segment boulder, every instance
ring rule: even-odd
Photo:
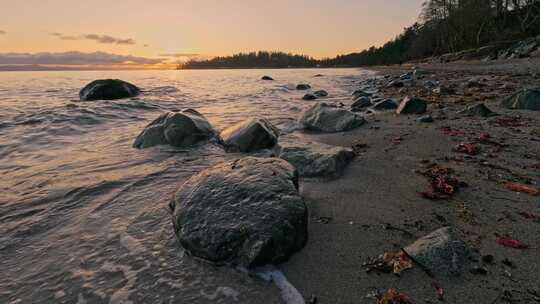
[[[460,275],[469,257],[469,250],[467,246],[462,240],[457,237],[455,232],[449,227],[443,227],[417,240],[412,244],[404,248],[405,252],[420,264],[426,267],[436,275],[446,276],[455,275]]]
[[[302,113],[299,122],[306,128],[311,130],[327,132],[338,132],[350,130],[358,127],[365,123],[365,119],[361,116],[346,110],[342,109],[323,103],[317,103]]]
[[[396,111],[397,114],[424,114],[427,108],[427,102],[424,100],[419,98],[413,97],[407,97],[403,99]]]
[[[313,95],[315,94],[308,93],[306,94],[301,98],[304,100],[313,100],[317,99],[317,96]]]
[[[296,86],[296,90],[307,90],[311,88],[312,87],[308,84],[299,84]]]
[[[524,110],[528,110],[539,111],[540,109],[540,87],[532,89],[524,89],[515,93],[502,101],[501,105],[508,109]]]
[[[193,176],[180,187],[170,204],[174,231],[180,243],[189,254],[217,264],[231,264],[250,268],[264,265],[284,262],[295,252],[303,248],[307,239],[307,209],[298,192],[298,176],[293,166],[284,160],[277,158],[266,158],[246,157],[241,159],[216,165]]]
[[[492,111],[483,103],[478,104],[467,107],[459,112],[457,113],[466,116],[467,116],[489,117],[498,115],[498,114]]]
[[[271,81],[275,79],[271,78],[273,77],[267,76],[266,75],[262,77],[261,80],[266,80]]]
[[[167,144],[178,147],[188,147],[200,141],[213,137],[215,132],[210,124],[202,114],[192,109],[187,109],[180,112],[169,112],[161,115],[147,126],[137,137],[133,143],[133,147],[138,148],[146,148],[158,145]]]
[[[140,89],[134,85],[130,83],[121,80],[115,79],[103,79],[93,81],[80,90],[79,95],[81,101],[106,100],[110,100],[134,97],[140,94]]]
[[[324,90],[318,90],[312,93],[314,94],[314,95],[318,97],[324,97],[328,96],[328,92]]]
[[[278,140],[279,132],[267,119],[254,118],[253,119],[249,119],[234,125],[222,131],[219,136],[221,142],[225,147],[227,151],[234,152],[251,152],[263,149],[269,149],[274,147]]]
[[[278,156],[295,166],[298,171],[300,176],[305,177],[337,176],[355,155],[352,149],[343,147],[332,146],[320,143],[313,142],[308,144],[297,144],[281,143],[276,151]]]
[[[398,105],[394,100],[390,99],[386,99],[376,103],[373,105],[373,109],[380,111],[386,110],[390,110],[398,108]]]

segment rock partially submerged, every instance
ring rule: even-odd
[[[308,84],[299,84],[296,86],[296,90],[307,90],[311,88],[312,87]]]
[[[271,77],[266,75],[264,76],[262,76],[261,80],[265,80],[270,81],[275,80]]]
[[[268,120],[259,118],[254,119],[249,119],[234,125],[222,131],[219,136],[221,142],[228,151],[241,152],[251,152],[263,149],[269,149],[274,147],[278,140],[279,132]]]
[[[278,156],[295,166],[301,176],[306,177],[338,176],[345,167],[355,155],[352,149],[343,147],[332,146],[320,143],[313,142],[308,144],[295,144],[281,143],[277,150]]]
[[[140,94],[140,89],[134,85],[130,83],[117,79],[103,79],[93,81],[85,86],[79,93],[80,100],[83,101],[106,100],[111,100],[134,97]]]
[[[189,254],[218,264],[225,263],[247,267],[253,267],[284,262],[295,252],[303,247],[307,239],[307,209],[298,192],[298,176],[293,166],[282,159],[246,157],[235,161],[222,163],[194,175],[178,190],[170,204],[174,229],[180,243]]]
[[[198,142],[214,136],[215,132],[210,124],[202,114],[192,109],[187,109],[180,112],[169,112],[161,115],[147,126],[137,137],[133,143],[133,147],[138,148],[146,148],[158,145],[169,144],[178,147],[188,147]]]
[[[417,262],[426,267],[435,274],[444,276],[457,275],[461,274],[464,267],[468,260],[469,254],[469,249],[463,241],[457,237],[456,233],[449,227],[443,227],[419,239],[412,244],[404,248],[405,252]]]
[[[303,112],[299,120],[300,123],[306,128],[311,130],[327,132],[338,132],[350,130],[358,127],[365,123],[365,119],[361,116],[346,110],[342,109],[323,103],[317,103]]]
[[[466,116],[467,116],[489,117],[498,115],[498,114],[492,111],[483,103],[478,104],[467,107],[459,112],[457,113]]]
[[[501,104],[504,107],[509,109],[526,110],[540,111],[540,86],[539,88],[529,89],[524,89],[520,91],[515,93],[509,97],[503,100]]]
[[[427,108],[427,102],[424,100],[419,98],[413,97],[407,97],[403,99],[396,111],[397,114],[424,114]]]
[[[304,100],[313,100],[317,99],[317,96],[313,95],[315,94],[308,93],[306,94],[301,98]]]

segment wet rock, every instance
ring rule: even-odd
[[[152,122],[138,135],[133,144],[134,148],[146,148],[158,145],[167,144],[178,147],[188,147],[200,141],[205,140],[214,136],[215,132],[210,124],[202,114],[192,109],[187,109],[180,112],[171,112],[160,115],[157,119]]]
[[[431,115],[425,115],[423,116],[422,116],[418,118],[417,117],[417,122],[424,123],[432,123],[434,120]]]
[[[457,237],[455,232],[449,227],[443,227],[419,239],[412,244],[404,248],[408,255],[412,257],[417,262],[426,267],[435,274],[445,276],[461,274],[469,256],[469,250],[464,242]]]
[[[308,84],[299,84],[296,86],[296,90],[307,90],[311,88],[312,87]]]
[[[313,95],[315,94],[308,93],[306,94],[301,98],[304,100],[313,100],[317,99],[317,96]]]
[[[403,99],[396,111],[397,114],[424,114],[427,108],[427,102],[424,100],[419,98],[413,97],[407,97]]]
[[[352,100],[355,100],[361,97],[371,97],[372,95],[372,93],[364,91],[365,90],[359,89],[357,90],[356,90],[351,94],[352,98]]]
[[[227,151],[234,152],[251,152],[263,149],[269,149],[274,147],[277,142],[279,134],[279,131],[266,119],[255,118],[253,119],[249,119],[234,125],[222,131],[219,136],[221,142],[225,147]]]
[[[283,262],[304,246],[307,238],[307,209],[298,192],[298,175],[293,166],[284,160],[277,158],[263,158],[247,157],[235,161],[222,163],[194,175],[180,187],[170,204],[174,229],[180,243],[189,254],[219,264],[224,263],[243,266],[247,268]]]
[[[130,83],[121,80],[115,79],[104,79],[93,81],[85,86],[79,93],[80,100],[84,101],[103,100],[110,100],[134,97],[140,94],[140,89],[134,85]]]
[[[271,78],[273,77],[267,76],[266,75],[262,77],[261,80],[266,80],[271,81],[275,79]]]
[[[308,177],[337,176],[355,155],[352,149],[343,147],[334,146],[313,142],[308,144],[297,144],[281,143],[277,151],[278,156],[295,166],[301,176]]]
[[[329,132],[338,132],[350,130],[358,127],[364,124],[365,120],[363,117],[346,110],[334,107],[325,103],[317,103],[302,113],[299,121],[305,128],[318,131]]]
[[[498,114],[492,111],[483,103],[478,103],[480,104],[473,105],[466,108],[457,113],[466,116],[467,116],[489,117],[498,115]]]
[[[504,107],[510,109],[540,111],[540,86],[539,88],[529,89],[524,89],[518,92],[503,100],[501,104]]]
[[[328,96],[328,92],[324,90],[320,90],[313,92],[314,95],[318,97],[324,97]]]
[[[372,105],[372,102],[370,98],[368,97],[359,97],[351,106],[351,111],[361,111],[363,108],[368,107]]]
[[[381,111],[388,110],[397,109],[399,105],[393,100],[391,99],[385,99],[374,104],[372,108],[376,110]]]

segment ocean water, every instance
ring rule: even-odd
[[[193,108],[204,114],[218,130],[250,117],[266,117],[288,136],[301,136],[296,120],[300,112],[314,102],[300,100],[304,92],[295,90],[296,83],[310,83],[314,90],[324,89],[330,92],[329,101],[350,103],[350,92],[371,73],[358,69],[297,69],[293,70],[259,70],[52,72],[0,72],[0,243],[0,303],[279,303],[283,301],[281,286],[293,286],[275,268],[261,276],[247,274],[241,270],[209,265],[185,255],[175,239],[167,205],[174,192],[189,176],[217,162],[237,158],[240,154],[226,154],[220,146],[211,142],[187,149],[163,146],[140,150],[131,148],[133,140],[148,123],[165,111],[187,108]],[[112,101],[79,102],[78,92],[87,82],[103,78],[118,78],[134,83],[145,91],[137,98]],[[271,75],[276,81],[260,81],[262,75]],[[280,278],[275,285],[261,278]],[[313,77],[320,72],[324,77]]]

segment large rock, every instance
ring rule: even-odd
[[[308,144],[304,143],[300,144],[280,143],[279,147],[277,150],[279,157],[287,161],[295,166],[301,176],[306,177],[337,176],[355,155],[352,149],[343,147],[333,146],[313,142]]]
[[[293,166],[282,159],[246,157],[235,161],[218,164],[191,177],[176,193],[171,203],[173,227],[179,241],[189,254],[216,263],[227,263],[248,267],[252,267],[283,262],[304,246],[307,238],[307,209],[298,192],[298,176]]]
[[[466,116],[467,116],[489,117],[498,115],[498,114],[492,111],[483,103],[478,104],[467,107],[459,112],[457,113]]]
[[[358,127],[365,123],[365,119],[361,116],[346,110],[334,107],[325,103],[317,103],[303,112],[299,120],[300,123],[306,128],[311,130],[327,132],[338,132],[350,130]]]
[[[540,87],[533,89],[524,89],[518,92],[503,100],[501,104],[504,107],[510,109],[527,110],[540,111]]]
[[[79,93],[80,100],[84,101],[101,100],[110,100],[134,97],[140,94],[140,89],[134,85],[130,83],[121,80],[115,79],[104,79],[102,80],[96,80],[86,85]]]
[[[426,112],[427,106],[427,102],[424,100],[419,98],[413,97],[407,97],[402,100],[402,101],[396,111],[397,114],[422,114]]]
[[[134,142],[133,147],[138,148],[146,148],[158,145],[167,144],[178,147],[185,147],[190,146],[198,142],[214,136],[215,132],[210,124],[202,114],[192,109],[187,109],[180,112],[171,112],[160,115],[157,119],[150,123],[137,137]]]
[[[419,239],[412,244],[404,248],[407,254],[413,258],[417,262],[431,270],[434,274],[446,276],[453,275],[459,275],[463,269],[468,260],[469,254],[468,248],[464,242],[456,236],[456,233],[449,227],[443,227]]]
[[[253,119],[249,119],[227,128],[220,133],[220,141],[228,151],[251,152],[258,150],[273,148],[277,142],[279,134],[279,131],[266,119],[255,118]]]

